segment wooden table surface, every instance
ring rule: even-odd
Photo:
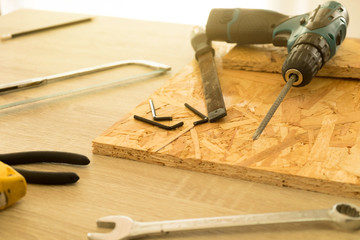
[[[166,23],[141,21],[97,16],[90,22],[21,37],[0,43],[0,84],[73,70],[119,60],[136,59],[147,59],[171,65],[173,71],[162,76],[128,85],[85,94],[45,101],[0,111],[0,141],[1,153],[42,150],[68,151],[83,154],[90,158],[91,164],[85,167],[49,164],[37,164],[25,167],[29,169],[59,171],[76,171],[81,178],[78,183],[68,186],[42,186],[29,184],[26,196],[11,207],[0,212],[0,239],[87,239],[87,232],[105,231],[96,227],[96,219],[108,215],[127,215],[138,221],[154,221],[230,215],[329,208],[335,203],[346,202],[360,205],[358,200],[299,190],[266,185],[195,172],[154,165],[122,159],[92,155],[92,140],[149,96],[191,61],[195,57],[189,41],[192,26]],[[223,230],[212,230],[187,233],[176,233],[150,239],[350,239],[359,239],[360,232],[343,232],[321,224],[287,224],[279,226],[261,226]],[[48,94],[65,89],[87,86],[97,82],[115,80],[147,70],[137,67],[128,67],[85,76],[1,96],[0,104]],[[14,32],[75,18],[79,15],[31,10],[22,10],[0,17],[0,34]]]

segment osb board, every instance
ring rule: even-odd
[[[287,48],[283,47],[275,47],[271,44],[267,44],[265,45],[251,45],[235,46],[223,59],[223,67],[227,69],[235,69],[253,71],[258,71],[274,73],[281,73],[281,68],[287,56]],[[360,50],[360,39],[347,38],[342,44],[334,57],[328,61],[318,73],[317,76],[360,79]]]
[[[282,77],[278,74],[222,69],[221,57],[217,57],[217,66],[228,115],[216,123],[208,123],[194,127],[192,123],[200,119],[183,106],[186,102],[206,114],[201,78],[197,62],[195,60],[178,73],[165,85],[149,97],[155,102],[157,116],[173,116],[173,121],[164,124],[171,125],[183,120],[184,126],[173,131],[164,130],[133,119],[134,114],[152,119],[149,104],[147,99],[102,134],[93,140],[93,153],[179,168],[208,173],[281,186],[285,186],[360,199],[360,81],[329,78],[315,78],[308,86],[291,90],[258,140],[252,141],[252,135],[284,85]]]

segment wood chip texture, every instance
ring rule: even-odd
[[[206,109],[199,66],[195,60],[181,70],[162,87],[149,96],[155,103],[157,116],[173,116],[173,121],[163,123],[171,125],[183,120],[184,126],[175,130],[164,130],[133,119],[133,114],[152,119],[148,99],[146,99],[126,116],[93,140],[93,153],[219,175],[251,181],[295,188],[360,199],[360,81],[353,78],[360,78],[359,54],[360,39],[347,39],[340,48],[338,53],[319,74],[327,77],[317,77],[307,86],[300,88],[292,88],[258,140],[252,141],[252,135],[285,84],[280,74],[271,72],[279,72],[286,53],[281,49],[275,51],[273,47],[261,47],[257,46],[237,47],[227,52],[228,44],[218,44],[216,61],[220,80],[228,115],[216,123],[208,123],[193,127],[193,122],[200,119],[183,105],[187,103],[206,114]],[[247,52],[243,53],[243,48],[247,48]],[[340,78],[332,78],[338,74]],[[239,66],[246,65],[249,69]]]

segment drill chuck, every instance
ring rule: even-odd
[[[309,14],[293,18],[278,27],[274,30],[274,36],[286,34],[290,34],[287,44],[289,53],[283,65],[282,70],[283,76],[286,82],[292,74],[297,74],[298,80],[292,85],[298,87],[307,85],[327,61],[334,56],[338,48],[345,38],[347,25],[349,21],[349,17],[345,7],[335,1],[331,1],[321,5]]]
[[[322,64],[322,60],[321,56],[319,52],[316,48],[311,45],[307,44],[303,44],[295,47],[293,49],[289,54],[286,60],[283,65],[282,70],[283,77],[286,83],[293,74],[297,75],[298,79],[293,84],[294,87],[299,87],[307,85],[317,73],[320,68],[321,68]]]
[[[298,76],[298,80],[292,85],[298,87],[307,85],[317,73],[320,68],[321,68],[322,64],[322,58],[320,53],[317,48],[309,44],[302,44],[296,46],[292,49],[283,65],[282,69],[283,77],[287,82],[293,73]]]
[[[287,82],[292,74],[297,75],[298,79],[292,86],[298,87],[307,85],[317,73],[321,68],[330,58],[330,49],[329,45],[325,39],[320,35],[313,33],[305,33],[299,37],[294,44],[285,61],[282,67],[282,73],[285,80]]]

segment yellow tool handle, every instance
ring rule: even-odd
[[[7,165],[2,162],[0,162],[0,210],[2,210],[12,205],[26,194],[26,190],[27,184],[25,178],[20,174],[14,170],[14,169]]]

